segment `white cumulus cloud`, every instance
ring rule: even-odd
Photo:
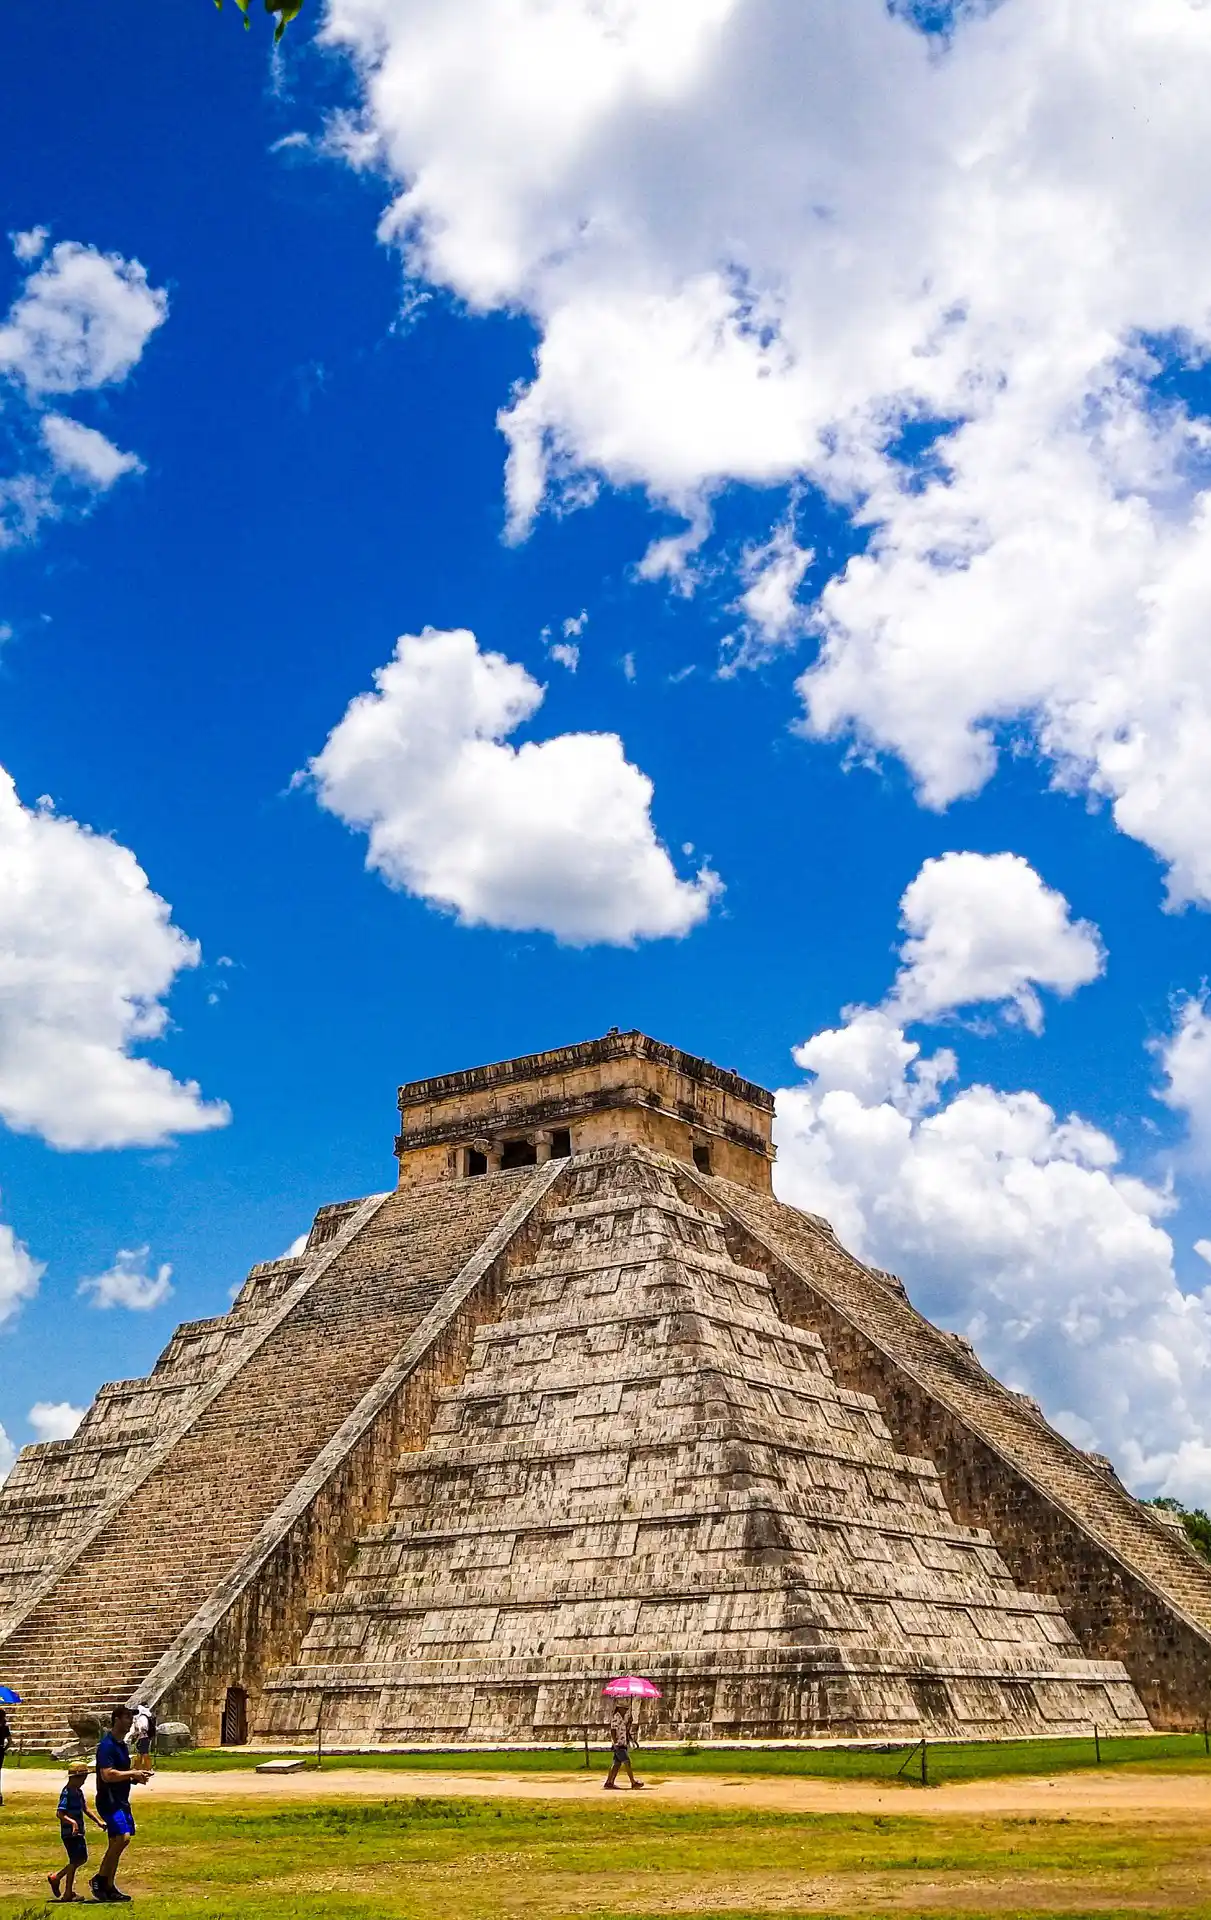
[[[1060,1117],[1036,1093],[957,1085],[954,1055],[927,1058],[886,1013],[866,1011],[845,1026],[812,1036],[795,1054],[810,1078],[777,1094],[778,1190],[782,1199],[827,1217],[842,1240],[862,1258],[905,1277],[916,1305],[931,1318],[971,1339],[993,1373],[1039,1399],[1054,1422],[1080,1445],[1109,1454],[1135,1489],[1204,1501],[1211,1495],[1211,1288],[1184,1294],[1174,1277],[1171,1239],[1159,1222],[1170,1204],[1166,1193],[1120,1171],[1116,1143],[1077,1116]]]
[[[743,617],[742,631],[725,642],[724,678],[744,667],[760,665],[776,649],[796,642],[807,628],[807,611],[797,598],[805,573],[815,557],[812,549],[799,547],[791,521],[776,528],[769,540],[749,545],[744,554],[741,572],[746,584],[735,608]]]
[[[45,1268],[44,1263],[35,1260],[10,1226],[0,1222],[0,1325],[17,1314],[24,1303],[35,1296]]]
[[[86,1409],[67,1402],[51,1402],[39,1401],[29,1409],[28,1419],[40,1442],[64,1440],[73,1436],[84,1417]]]
[[[49,229],[43,226],[37,226],[30,229],[13,233],[10,237],[14,255],[22,264],[38,260],[45,250],[49,239]]]
[[[1169,1107],[1183,1116],[1187,1125],[1191,1150],[1198,1159],[1211,1159],[1211,1016],[1204,996],[1188,996],[1179,1004],[1172,1031],[1156,1048],[1164,1074],[1160,1097]]]
[[[0,370],[22,381],[33,394],[74,393],[123,380],[137,363],[150,336],[167,318],[167,296],[152,286],[141,263],[66,240],[55,245],[30,274],[0,330]]]
[[[63,415],[49,414],[41,421],[42,433],[56,468],[98,490],[106,490],[126,473],[140,470],[141,464],[135,455],[120,450],[100,432]]]
[[[652,782],[626,759],[622,743],[614,734],[569,734],[513,747],[507,738],[542,705],[543,690],[520,665],[479,648],[472,633],[428,631],[400,637],[393,660],[375,674],[375,692],[358,695],[307,770],[322,806],[369,835],[367,863],[390,883],[454,912],[463,923],[513,929],[545,929],[567,944],[631,944],[637,939],[684,934],[706,917],[720,884],[705,867],[692,881],[679,877],[651,822]]]
[[[962,1084],[956,1054],[948,1048],[928,1054],[903,1031],[906,1018],[927,1019],[969,1004],[1006,1003],[1036,1030],[1040,1017],[1035,987],[1070,992],[1099,973],[1104,957],[1095,929],[1071,920],[1067,904],[1018,856],[960,854],[927,862],[902,898],[903,966],[883,1007],[850,1009],[842,1025],[817,1032],[793,1050],[806,1079],[776,1095],[777,1188],[782,1199],[828,1218],[843,1243],[872,1264],[901,1274],[924,1314],[973,1340],[984,1363],[1007,1383],[1035,1395],[1061,1430],[1083,1447],[1109,1454],[1135,1489],[1204,1501],[1211,1493],[1211,1286],[1186,1294],[1175,1277],[1172,1240],[1160,1222],[1175,1204],[1169,1190],[1123,1171],[1116,1141],[1077,1115],[1060,1116],[1035,1092]]]
[[[91,1148],[145,1144],[226,1124],[230,1114],[224,1104],[204,1102],[196,1082],[181,1082],[134,1050],[164,1033],[168,1021],[164,1000],[180,970],[197,965],[200,949],[172,923],[169,905],[153,892],[133,852],[53,810],[47,802],[28,809],[20,801],[11,778],[0,768],[0,1118],[16,1131],[37,1133],[57,1148]]]
[[[952,1010],[981,1003],[1006,1003],[1032,1031],[1042,1030],[1042,1010],[1036,989],[1040,985],[1066,996],[1099,976],[1106,960],[1097,930],[1089,922],[1073,921],[1067,900],[1045,884],[1024,857],[1010,853],[985,855],[969,852],[950,852],[926,862],[901,899],[901,922],[906,934],[891,1002],[905,1021],[929,1020]]]
[[[0,406],[4,414],[6,472],[0,472],[0,548],[23,544],[70,508],[85,511],[124,475],[143,470],[137,456],[116,447],[103,432],[50,407],[50,402],[124,381],[140,359],[148,340],[167,316],[167,296],[150,284],[141,263],[74,242],[62,242],[47,251],[48,230],[38,227],[12,236],[14,254],[30,270],[0,329]]]
[[[17,1450],[4,1427],[0,1424],[0,1485],[5,1481],[15,1462]]]
[[[147,1265],[150,1248],[145,1245],[140,1248],[119,1250],[111,1267],[99,1275],[87,1277],[80,1282],[78,1293],[88,1298],[93,1308],[108,1309],[118,1307],[133,1311],[148,1311],[164,1303],[172,1295],[171,1277],[173,1269],[170,1263],[163,1263],[150,1271]]]
[[[711,495],[730,483],[823,489],[866,538],[816,602],[820,656],[801,681],[807,729],[900,756],[928,805],[943,806],[988,779],[1006,729],[1030,740],[1056,782],[1107,799],[1118,824],[1168,864],[1172,901],[1211,899],[1211,511],[1208,425],[1155,376],[1211,353],[1211,119],[1211,12],[1198,0],[1024,0],[955,6],[946,36],[919,31],[910,8],[872,0],[465,0],[330,0],[325,37],[355,62],[363,108],[334,141],[354,164],[382,166],[399,185],[383,224],[414,278],[445,286],[475,309],[526,310],[539,332],[532,378],[505,404],[509,513],[519,535],[552,497],[584,503],[603,479],[684,513],[691,531],[656,542],[643,572],[685,585],[688,557],[705,538]]]

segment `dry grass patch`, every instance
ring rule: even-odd
[[[570,1803],[408,1797],[378,1802],[145,1802],[125,1883],[164,1920],[358,1920],[370,1915],[397,1920],[649,1920],[683,1914],[730,1920],[789,1914],[976,1916],[1062,1915],[1181,1914],[1184,1920],[1211,1919],[1211,1825],[1196,1820],[1143,1822],[1019,1817],[813,1814],[661,1804],[641,1796]],[[0,1813],[0,1918],[44,1914],[43,1875],[60,1857],[52,1801],[12,1803]]]

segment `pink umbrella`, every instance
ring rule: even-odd
[[[614,1698],[629,1698],[652,1699],[661,1698],[661,1692],[650,1680],[637,1676],[623,1676],[610,1680],[602,1689],[603,1696]]]

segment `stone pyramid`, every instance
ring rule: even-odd
[[[663,1690],[649,1733],[702,1737],[1036,1732],[1199,1724],[1211,1701],[1211,1568],[1120,1484],[1106,1461],[1081,1453],[981,1367],[968,1346],[916,1314],[899,1283],[847,1255],[824,1222],[777,1203],[770,1189],[772,1097],[746,1080],[633,1032],[403,1087],[396,1190],[320,1209],[303,1255],[254,1267],[230,1314],[181,1327],[149,1377],[103,1388],[74,1439],[25,1449],[0,1495],[0,1676],[25,1696],[20,1732],[32,1743],[60,1739],[75,1708],[136,1696],[193,1725],[201,1740],[311,1741],[370,1747],[452,1740],[564,1740],[601,1719],[600,1685],[619,1670],[648,1672]]]
[[[463,1383],[443,1395],[425,1447],[401,1461],[388,1521],[364,1534],[347,1583],[313,1618],[299,1663],[269,1681],[259,1732],[290,1740],[314,1726],[322,1690],[330,1733],[338,1740],[551,1740],[601,1719],[600,1685],[615,1672],[643,1672],[662,1687],[658,1731],[784,1737],[841,1726],[864,1735],[928,1726],[1059,1733],[1149,1723],[1121,1665],[1085,1660],[1055,1598],[1017,1589],[988,1533],[951,1519],[933,1462],[899,1453],[872,1397],[838,1387],[818,1336],[783,1319],[768,1275],[730,1257],[722,1214],[699,1194],[683,1197],[673,1167],[638,1149],[574,1165],[532,1260],[509,1277],[498,1321],[479,1327]]]

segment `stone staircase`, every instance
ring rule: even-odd
[[[1211,1570],[1113,1478],[986,1372],[963,1342],[922,1320],[893,1278],[861,1265],[810,1215],[648,1148],[606,1146],[564,1162],[415,1187],[321,1210],[303,1255],[255,1269],[230,1315],[181,1327],[151,1377],[102,1391],[77,1441],[26,1451],[0,1518],[1,1677],[23,1694],[22,1743],[47,1746],[65,1738],[69,1713],[141,1694],[207,1716],[228,1685],[246,1687],[259,1731],[273,1739],[307,1738],[334,1687],[332,1732],[353,1744],[409,1738],[558,1736],[617,1659],[660,1662],[681,1721],[750,1731],[795,1726],[948,1724],[938,1685],[975,1725],[1075,1727],[1107,1713],[1128,1724],[1195,1724],[1211,1694]],[[620,1583],[639,1609],[631,1629],[610,1611]],[[41,1503],[43,1533],[20,1533]]]
[[[1013,1580],[988,1532],[951,1517],[932,1461],[897,1448],[871,1395],[837,1384],[821,1337],[783,1317],[769,1273],[728,1250],[724,1209],[685,1190],[682,1166],[634,1148],[578,1156],[542,1217],[533,1251],[506,1273],[498,1316],[480,1323],[463,1377],[438,1395],[425,1443],[401,1455],[387,1519],[364,1530],[342,1585],[316,1605],[298,1659],[270,1674],[253,1716],[258,1739],[291,1743],[311,1737],[321,1711],[327,1737],[345,1745],[558,1739],[601,1718],[601,1683],[620,1670],[652,1675],[664,1696],[652,1710],[652,1737],[801,1737],[827,1731],[882,1738],[902,1732],[1074,1733],[1093,1724],[1143,1731],[1148,1718],[1121,1664],[1086,1657],[1056,1599]]]
[[[207,1391],[164,1436],[134,1478],[122,1482],[84,1538],[43,1578],[0,1642],[0,1670],[22,1696],[21,1735],[24,1746],[52,1745],[66,1737],[70,1711],[130,1698],[209,1596],[532,1176],[523,1169],[412,1195],[379,1196],[338,1213],[331,1233],[269,1316],[246,1337]]]
[[[1211,1565],[1191,1550],[1180,1535],[1150,1514],[1108,1471],[1053,1429],[1032,1405],[989,1375],[966,1345],[930,1323],[913,1308],[896,1283],[866,1267],[846,1252],[823,1224],[773,1199],[720,1179],[701,1180],[697,1183],[777,1256],[791,1261],[810,1286],[888,1356],[889,1366],[910,1372],[921,1385],[1123,1564],[1183,1612],[1200,1633],[1211,1634]]]

